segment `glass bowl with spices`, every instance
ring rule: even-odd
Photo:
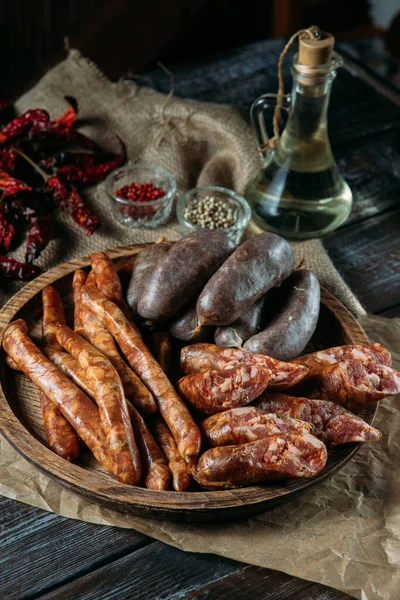
[[[204,228],[224,231],[228,237],[238,246],[251,217],[251,210],[246,200],[235,192],[227,188],[216,186],[202,186],[190,190],[181,196],[177,205],[177,215],[180,226],[181,234],[185,235],[193,231]]]
[[[160,167],[154,165],[141,163],[127,165],[112,172],[105,181],[105,188],[110,199],[113,214],[117,221],[129,227],[135,227],[154,228],[165,223],[170,216],[176,192],[176,181],[172,174]]]

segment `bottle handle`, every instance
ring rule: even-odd
[[[266,149],[270,140],[267,131],[265,116],[264,111],[267,109],[275,109],[278,103],[278,94],[272,93],[267,93],[256,99],[253,103],[250,110],[250,116],[253,128],[255,132],[260,150],[261,156],[265,158],[268,154],[270,150]],[[288,94],[284,96],[283,95],[281,109],[289,112],[291,98],[290,94]]]

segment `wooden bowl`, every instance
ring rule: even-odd
[[[47,446],[39,406],[39,391],[23,374],[12,371],[5,365],[5,354],[1,348],[0,359],[0,431],[17,451],[40,470],[63,486],[93,502],[124,512],[174,520],[202,521],[240,517],[265,511],[319,484],[344,466],[358,450],[360,444],[350,444],[337,447],[329,452],[328,462],[323,471],[313,478],[266,484],[226,491],[155,491],[125,485],[118,482],[99,468],[89,453],[83,452],[78,463],[70,463],[54,454]],[[42,313],[41,292],[46,285],[54,284],[61,294],[66,308],[67,318],[72,312],[72,277],[75,269],[90,267],[89,255],[52,269],[25,286],[0,310],[0,335],[9,323],[18,318],[26,319],[31,336],[40,340],[40,322]],[[307,351],[345,344],[368,343],[367,335],[346,308],[328,291],[322,288],[320,320]],[[109,256],[121,266],[146,245],[140,244],[108,250]],[[368,423],[372,424],[376,411],[375,405],[366,409],[361,415]]]

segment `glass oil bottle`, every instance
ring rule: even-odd
[[[294,239],[305,239],[320,236],[335,229],[348,218],[352,205],[352,192],[340,173],[333,157],[328,136],[327,115],[331,88],[338,67],[342,66],[342,60],[336,53],[332,53],[334,38],[329,34],[323,34],[316,28],[311,28],[315,39],[299,38],[299,54],[295,56],[292,69],[293,81],[292,94],[285,96],[267,93],[254,102],[250,112],[262,155],[262,168],[256,177],[247,186],[245,195],[252,208],[254,220],[260,227]],[[277,105],[280,97],[279,107],[288,112],[288,120],[280,138],[278,133],[273,140],[267,138],[265,122],[265,110]]]

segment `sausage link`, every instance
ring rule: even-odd
[[[131,403],[127,400],[127,406],[135,437],[143,462],[143,476],[146,487],[150,489],[156,489],[163,490],[168,489],[171,475],[165,460],[146,424],[141,416]],[[80,366],[77,360],[69,354],[65,352],[51,349],[44,349],[43,351],[48,358],[62,371],[71,377],[72,380],[84,390],[87,395],[96,401],[94,390],[84,371]]]
[[[151,337],[153,354],[155,358],[163,370],[167,375],[169,367],[171,358],[171,342],[169,334],[167,330],[157,330],[152,332]]]
[[[165,256],[165,255],[172,245],[161,241],[160,243],[150,244],[145,247],[139,254],[133,269],[127,292],[127,301],[134,315],[138,315],[138,304],[147,280],[151,275],[159,259]]]
[[[174,319],[169,327],[170,334],[177,339],[193,343],[198,342],[203,342],[212,339],[212,335],[214,331],[214,327],[205,325],[203,326],[199,326],[198,321],[198,317],[196,309],[196,302],[188,307],[185,311]]]
[[[159,419],[157,419],[153,422],[152,431],[156,439],[168,462],[172,476],[173,488],[177,491],[186,491],[189,487],[191,482],[191,478],[189,474],[187,464],[182,458],[179,453],[174,439],[170,431],[165,423]]]
[[[113,337],[102,323],[96,316],[83,306],[80,299],[80,295],[82,287],[78,284],[84,280],[77,270],[75,274],[76,282],[74,286],[74,291],[75,305],[78,303],[80,307],[79,312],[82,320],[80,328],[76,331],[96,348],[106,355],[117,371],[121,379],[127,399],[131,401],[136,408],[144,415],[150,415],[157,412],[157,407],[154,399],[151,393],[140,379],[126,363],[120,354],[115,344]],[[92,270],[87,279],[88,286],[91,280],[94,281],[94,273]]]
[[[262,296],[270,289],[285,279],[293,271],[294,262],[292,250],[288,242],[283,238],[273,233],[265,232],[246,241],[231,255],[205,285],[197,301],[197,310],[200,325],[212,325],[221,326],[231,324],[242,315]]]
[[[103,252],[96,252],[91,254],[90,259],[96,282],[96,285],[105,296],[119,306],[128,319],[132,318],[132,314],[128,305],[125,300],[121,283],[119,277],[109,256]]]
[[[192,233],[180,239],[157,263],[151,275],[146,281],[143,291],[138,304],[138,312],[141,317],[153,322],[165,320],[175,315],[198,294],[203,286],[235,248],[224,232],[213,231],[209,229],[203,229]]]
[[[56,332],[57,340],[79,363],[85,371],[96,398],[99,409],[102,424],[110,450],[110,455],[114,465],[114,473],[121,482],[130,485],[136,485],[141,479],[141,464],[140,457],[129,417],[128,408],[121,381],[116,370],[108,359],[99,351],[78,334],[65,325],[58,325]]]
[[[55,332],[56,328],[59,323],[66,324],[63,305],[58,291],[52,286],[48,286],[43,289],[42,296],[43,309],[42,332],[43,341],[46,346],[50,346],[54,348],[61,349],[61,346],[57,343]]]
[[[171,482],[171,471],[163,454],[160,448],[146,424],[144,420],[136,409],[128,402],[128,408],[131,419],[132,425],[141,455],[143,464],[143,476],[145,487],[149,489],[158,490],[168,490]]]
[[[246,405],[260,395],[266,389],[271,374],[270,370],[253,365],[242,364],[234,368],[220,371],[209,371],[185,376],[178,381],[178,388],[182,396],[201,412],[208,414],[214,414],[228,409]]]
[[[5,351],[13,359],[20,369],[60,410],[65,417],[92,452],[98,461],[111,474],[113,471],[107,444],[102,428],[98,410],[88,397],[63,373],[58,370],[40,351],[27,334],[27,324],[20,319],[10,324],[5,330],[3,336],[3,346]]]
[[[6,355],[6,362],[7,366],[13,370],[18,371],[20,370],[18,366],[12,358],[8,355]]]
[[[381,432],[341,406],[329,401],[317,400],[299,397],[293,397],[283,394],[262,394],[255,404],[260,410],[286,418],[298,419],[311,425],[311,433],[330,447],[351,442],[368,442],[379,441],[382,436]]]
[[[311,425],[295,418],[281,418],[269,410],[267,414],[254,406],[246,406],[229,410],[211,416],[200,423],[200,428],[203,435],[208,444],[213,447],[242,444],[277,435],[298,434],[303,434],[310,433]]]
[[[52,348],[45,348],[42,348],[43,354],[61,371],[70,377],[74,383],[80,387],[91,399],[95,400],[94,393],[86,374],[85,370],[81,368],[81,367],[77,360],[71,356],[68,352]]]
[[[74,330],[81,335],[83,334],[84,312],[80,299],[80,293],[82,288],[85,284],[87,280],[87,274],[82,270],[79,269],[74,272],[73,281],[73,289],[74,311]]]
[[[289,361],[299,356],[311,338],[316,328],[320,309],[320,286],[316,275],[310,271],[304,270],[297,270],[282,285],[278,294],[282,299],[281,308],[276,316],[269,322],[264,330],[248,339],[243,347],[246,351],[259,353],[268,355],[280,360]]]
[[[46,437],[50,447],[56,454],[68,460],[72,460],[78,457],[80,452],[80,446],[78,438],[73,428],[56,405],[42,392],[40,394],[40,404]],[[62,350],[56,339],[55,331],[58,323],[65,323],[65,318],[63,305],[58,291],[53,286],[47,286],[42,293],[43,312],[42,327],[42,337],[45,344],[54,348]]]
[[[215,330],[214,339],[215,343],[220,346],[233,347],[241,348],[246,341],[252,336],[261,331],[263,327],[265,319],[265,308],[268,296],[265,294],[233,323],[227,326],[219,327]]]
[[[283,390],[295,385],[303,379],[308,373],[308,369],[302,365],[290,363],[286,363],[261,354],[249,353],[239,349],[221,347],[213,344],[200,343],[182,348],[180,361],[183,372],[187,374],[212,370],[224,370],[233,368],[241,364],[255,365],[266,368],[271,370],[271,378],[268,384],[269,388],[275,390]]]
[[[180,454],[190,466],[195,462],[200,450],[201,441],[200,432],[184,403],[179,396],[157,362],[149,351],[139,333],[135,330],[130,322],[116,305],[105,297],[101,292],[93,287],[85,286],[82,290],[81,298],[84,305],[106,324],[108,329],[116,340],[132,368],[154,395],[161,413],[176,441]]]
[[[371,362],[384,365],[390,367],[392,362],[390,352],[378,342],[373,344],[368,344],[348,345],[335,347],[323,350],[299,357],[292,362],[306,366],[312,374],[319,371],[324,367],[345,360],[359,360],[363,362]]]
[[[273,436],[242,445],[218,447],[208,450],[200,457],[194,478],[203,486],[209,488],[229,488],[252,484],[272,479],[313,477],[324,468],[327,458],[327,453],[325,444],[310,434],[293,434],[285,436]]]
[[[47,440],[52,451],[61,457],[69,461],[76,459],[79,455],[80,451],[80,447],[78,438],[74,430],[70,424],[65,418],[52,400],[51,401],[45,393],[40,392],[40,406]]]
[[[370,404],[378,401],[388,396],[400,393],[400,373],[389,367],[375,363],[368,363],[352,360],[346,360],[323,368],[318,372],[308,378],[297,386],[294,391],[295,395],[324,400],[329,400],[354,412],[358,412]]]

